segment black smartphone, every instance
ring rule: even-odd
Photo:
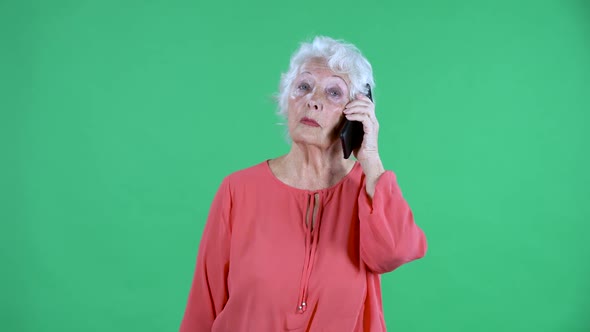
[[[363,126],[361,122],[355,121],[350,121],[345,118],[343,126],[340,133],[340,138],[342,145],[343,154],[345,159],[348,159],[353,151],[357,149],[361,146],[364,134]],[[372,94],[370,84],[366,84],[367,92],[366,96],[372,101]]]

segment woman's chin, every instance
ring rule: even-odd
[[[327,149],[331,147],[337,141],[332,137],[328,137],[325,135],[318,135],[318,133],[312,134],[314,133],[293,133],[291,136],[292,141],[297,144],[314,146]]]

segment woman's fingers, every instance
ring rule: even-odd
[[[346,114],[345,116],[347,120],[352,121],[357,121],[362,123],[365,134],[373,135],[373,132],[376,132],[378,129],[378,123],[369,114],[363,113],[352,113],[350,114]]]
[[[375,113],[374,105],[371,100],[367,97],[361,94],[357,94],[356,99],[348,103],[342,112],[346,115],[349,114],[355,114],[359,113],[363,114],[367,114],[371,117],[374,117],[374,111]]]
[[[343,112],[345,115],[348,114],[365,114],[370,115],[374,114],[374,110],[373,112],[372,109],[368,107],[360,105],[361,106],[354,106],[345,108]]]
[[[372,101],[367,97],[359,93],[354,100],[348,103],[343,111],[345,118],[351,121],[358,121],[362,123],[364,131],[363,141],[361,147],[354,151],[355,156],[361,163],[364,167],[373,160],[379,160],[378,147],[378,138],[379,124],[375,114],[375,107]]]
[[[352,113],[344,115],[346,118],[351,121],[356,121],[363,122],[370,121],[370,116],[369,118],[368,114],[362,113]]]
[[[348,103],[343,111],[345,118],[350,121],[357,121],[362,123],[364,132],[363,142],[360,148],[355,153],[356,158],[364,158],[378,150],[377,147],[377,139],[379,127],[379,124],[375,115],[375,107],[371,100],[362,94],[358,94],[356,99]]]
[[[346,105],[345,110],[350,109],[358,108],[359,107],[367,109],[369,111],[374,111],[374,105],[371,103],[366,101],[362,101],[356,100],[351,102]]]
[[[365,119],[373,123],[376,123],[376,119],[373,112],[365,107],[361,106],[355,106],[357,107],[348,108],[344,110],[344,115],[345,115],[347,119],[356,121],[366,121],[362,119],[364,119]],[[362,120],[357,120],[356,116],[361,116],[361,117],[357,118]]]

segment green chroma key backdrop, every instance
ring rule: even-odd
[[[287,69],[289,58],[300,42],[320,34],[356,43],[373,65],[377,84],[374,93],[380,125],[380,150],[386,167],[396,172],[403,191],[429,241],[428,256],[382,277],[385,318],[390,331],[525,331],[590,332],[590,175],[589,121],[590,103],[590,4],[586,1],[365,1],[361,2],[277,1],[5,1],[0,2],[2,158],[0,331],[177,331],[191,282],[200,237],[212,198],[224,175],[288,152],[273,100],[281,73]]]

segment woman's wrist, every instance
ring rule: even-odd
[[[377,152],[375,154],[370,156],[366,156],[363,160],[359,160],[363,169],[365,175],[366,191],[370,198],[373,198],[374,193],[376,184],[379,178],[385,171],[383,164]]]

